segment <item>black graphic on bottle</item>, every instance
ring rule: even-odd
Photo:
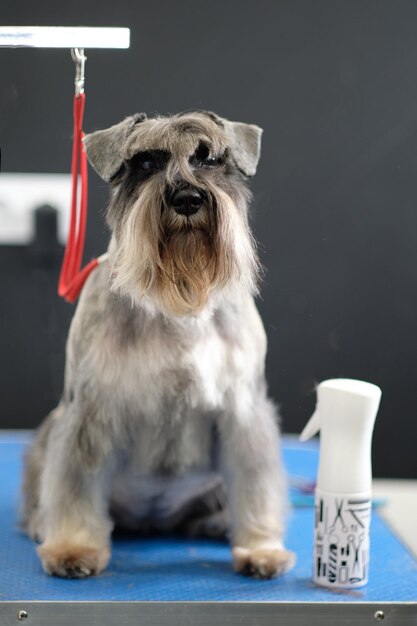
[[[353,498],[323,497],[320,492],[316,500],[315,517],[317,524],[315,531],[315,561],[314,576],[316,581],[327,585],[358,586],[366,582],[368,574],[369,544],[369,528],[371,513],[371,502],[369,498]]]
[[[343,532],[347,531],[347,526],[344,520],[343,515],[343,507],[344,501],[342,498],[340,501],[336,498],[335,503],[336,501],[336,513],[331,529],[336,527],[338,521],[339,519],[341,524]]]
[[[315,510],[315,528],[317,528],[319,524],[323,521],[323,500],[321,499],[316,503]]]
[[[348,571],[347,562],[346,560],[342,560],[339,569],[339,582],[342,583],[346,583],[348,579]]]
[[[329,549],[328,573],[328,578],[329,582],[334,583],[337,577],[336,575],[337,569],[337,544],[330,544]]]
[[[317,562],[317,576],[319,576],[321,575],[321,571],[322,567],[321,566],[321,557],[318,557]]]

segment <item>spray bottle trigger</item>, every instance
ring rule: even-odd
[[[306,441],[316,435],[320,429],[320,420],[318,411],[316,410],[313,414],[301,433],[298,439],[303,442]]]

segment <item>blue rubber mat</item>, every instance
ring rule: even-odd
[[[206,540],[188,540],[181,538],[161,538],[138,539],[130,537],[116,537],[113,542],[113,555],[108,569],[99,577],[81,580],[67,580],[48,577],[43,572],[32,542],[19,531],[17,520],[22,456],[28,436],[5,433],[0,439],[0,601],[23,600],[80,601],[224,601],[375,602],[390,602],[417,601],[417,562],[378,516],[374,512],[371,533],[370,583],[363,589],[340,592],[332,592],[314,586],[311,581],[313,517],[313,508],[293,508],[288,521],[287,546],[296,552],[298,559],[296,567],[282,578],[264,581],[246,578],[232,572],[229,547],[225,543]],[[313,444],[298,444],[287,440],[284,445],[284,459],[289,474],[311,480],[315,475],[317,464],[317,447]]]

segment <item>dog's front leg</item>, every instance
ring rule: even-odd
[[[99,573],[107,566],[110,556],[109,542],[112,525],[107,512],[107,493],[108,465],[91,447],[91,434],[86,434],[82,427],[76,427],[68,414],[63,414],[52,429],[48,443],[44,468],[41,479],[40,500],[40,510],[43,523],[42,535],[43,543],[37,548],[44,569],[48,574],[73,578],[81,578]]]
[[[295,561],[295,555],[285,549],[283,543],[284,519],[286,506],[285,483],[279,449],[279,435],[274,407],[264,394],[257,398],[246,388],[234,398],[232,410],[225,416],[221,426],[222,436],[221,444],[224,470],[232,519],[232,537],[233,557],[235,570],[244,574],[267,578],[279,575],[292,567]]]

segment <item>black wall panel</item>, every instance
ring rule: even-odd
[[[267,272],[259,305],[269,337],[268,376],[271,393],[280,406],[285,431],[300,431],[314,407],[314,385],[325,378],[342,376],[366,379],[383,387],[383,397],[374,437],[374,466],[376,475],[417,477],[416,365],[417,249],[417,5],[414,1],[352,0],[155,1],[151,3],[99,1],[60,3],[49,0],[27,4],[3,1],[0,20],[5,24],[128,26],[133,30],[130,51],[88,51],[86,132],[107,126],[136,111],[169,113],[194,108],[210,109],[232,119],[257,123],[265,129],[260,170],[253,182],[254,199],[253,222]],[[56,298],[59,252],[46,263],[30,247],[0,246],[0,427],[34,427],[58,400],[62,383],[65,337],[73,308]],[[68,50],[0,50],[0,135],[4,172],[68,172],[70,163],[73,66]],[[101,215],[106,201],[106,187],[93,172],[90,179],[90,211],[86,258],[103,252],[108,238]]]

